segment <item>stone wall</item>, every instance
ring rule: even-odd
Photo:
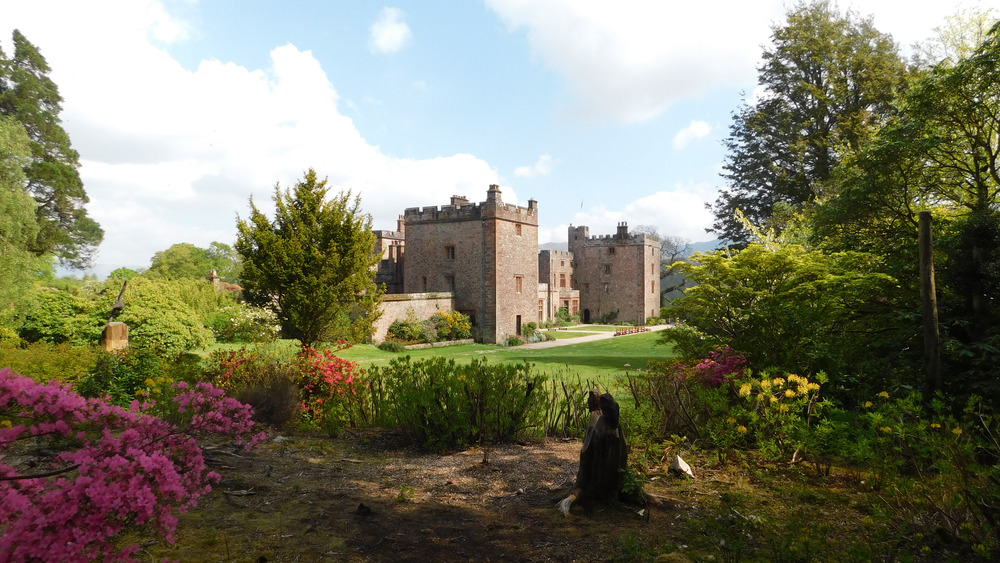
[[[629,234],[626,223],[620,223],[616,235],[590,236],[588,227],[568,227],[568,246],[574,257],[574,274],[580,294],[581,317],[584,321],[597,322],[610,313],[617,313],[617,321],[644,324],[646,318],[657,315],[659,310],[659,241],[653,237],[645,234]]]
[[[392,323],[397,320],[405,320],[411,311],[416,318],[421,321],[429,318],[435,314],[455,309],[452,293],[416,293],[412,294],[389,294],[383,295],[381,308],[384,313],[376,324],[372,339],[376,343],[384,341],[388,330]]]

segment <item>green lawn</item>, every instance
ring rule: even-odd
[[[408,355],[415,359],[436,356],[441,356],[461,362],[484,356],[492,362],[516,362],[527,361],[535,365],[537,370],[552,377],[579,376],[584,379],[599,380],[622,373],[627,369],[633,370],[645,367],[648,360],[660,360],[671,356],[671,347],[657,344],[659,335],[654,332],[549,348],[535,349],[478,344],[416,350],[395,354],[384,352],[371,345],[357,345],[340,353],[342,357],[367,365],[375,365],[387,362],[390,358]]]
[[[340,352],[339,356],[357,362],[363,366],[386,364],[391,358],[407,356],[417,359],[439,356],[454,359],[459,362],[467,362],[474,358],[486,356],[490,362],[518,362],[527,361],[535,365],[539,372],[554,378],[578,378],[603,381],[611,376],[621,374],[627,369],[633,370],[645,367],[648,360],[660,360],[672,356],[672,347],[657,344],[659,333],[650,332],[621,337],[541,349],[532,349],[524,347],[507,347],[485,344],[470,344],[446,347],[411,350],[398,354],[383,351],[370,344],[356,345]],[[199,352],[204,357],[214,350],[261,346],[276,347],[291,356],[298,350],[292,341],[279,341],[274,343],[260,345],[218,344]],[[584,334],[573,333],[576,338]]]

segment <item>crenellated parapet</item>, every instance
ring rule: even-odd
[[[511,204],[505,204],[500,197],[500,191],[498,185],[491,185],[487,195],[487,201],[479,203],[470,203],[463,197],[453,196],[451,205],[408,208],[404,212],[404,223],[409,224],[416,224],[438,222],[463,221],[494,218],[534,225],[538,225],[538,209],[536,200],[530,200],[527,208]]]

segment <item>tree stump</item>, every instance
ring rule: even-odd
[[[112,352],[127,349],[128,345],[128,325],[122,322],[110,322],[106,324],[101,336],[100,345],[105,351]]]
[[[604,500],[617,499],[622,492],[623,482],[622,472],[627,466],[628,446],[619,422],[619,406],[610,394],[602,394],[596,389],[589,392],[588,403],[591,413],[591,419],[580,454],[580,463],[574,489],[571,494],[560,502],[559,508],[566,515],[575,500]]]

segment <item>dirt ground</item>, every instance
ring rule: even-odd
[[[223,480],[189,513],[183,516],[175,545],[152,539],[144,542],[138,560],[219,561],[573,561],[648,560],[659,551],[673,551],[678,544],[671,531],[674,521],[684,515],[688,497],[698,494],[689,484],[664,475],[646,487],[655,496],[648,513],[639,514],[641,508],[622,505],[575,506],[567,518],[555,506],[570,490],[577,469],[580,441],[551,440],[535,444],[498,446],[490,452],[488,464],[482,464],[484,452],[476,448],[444,455],[428,454],[400,446],[391,436],[373,434],[366,436],[343,436],[334,440],[318,437],[275,437],[251,453],[226,445],[206,448],[206,459]]]

